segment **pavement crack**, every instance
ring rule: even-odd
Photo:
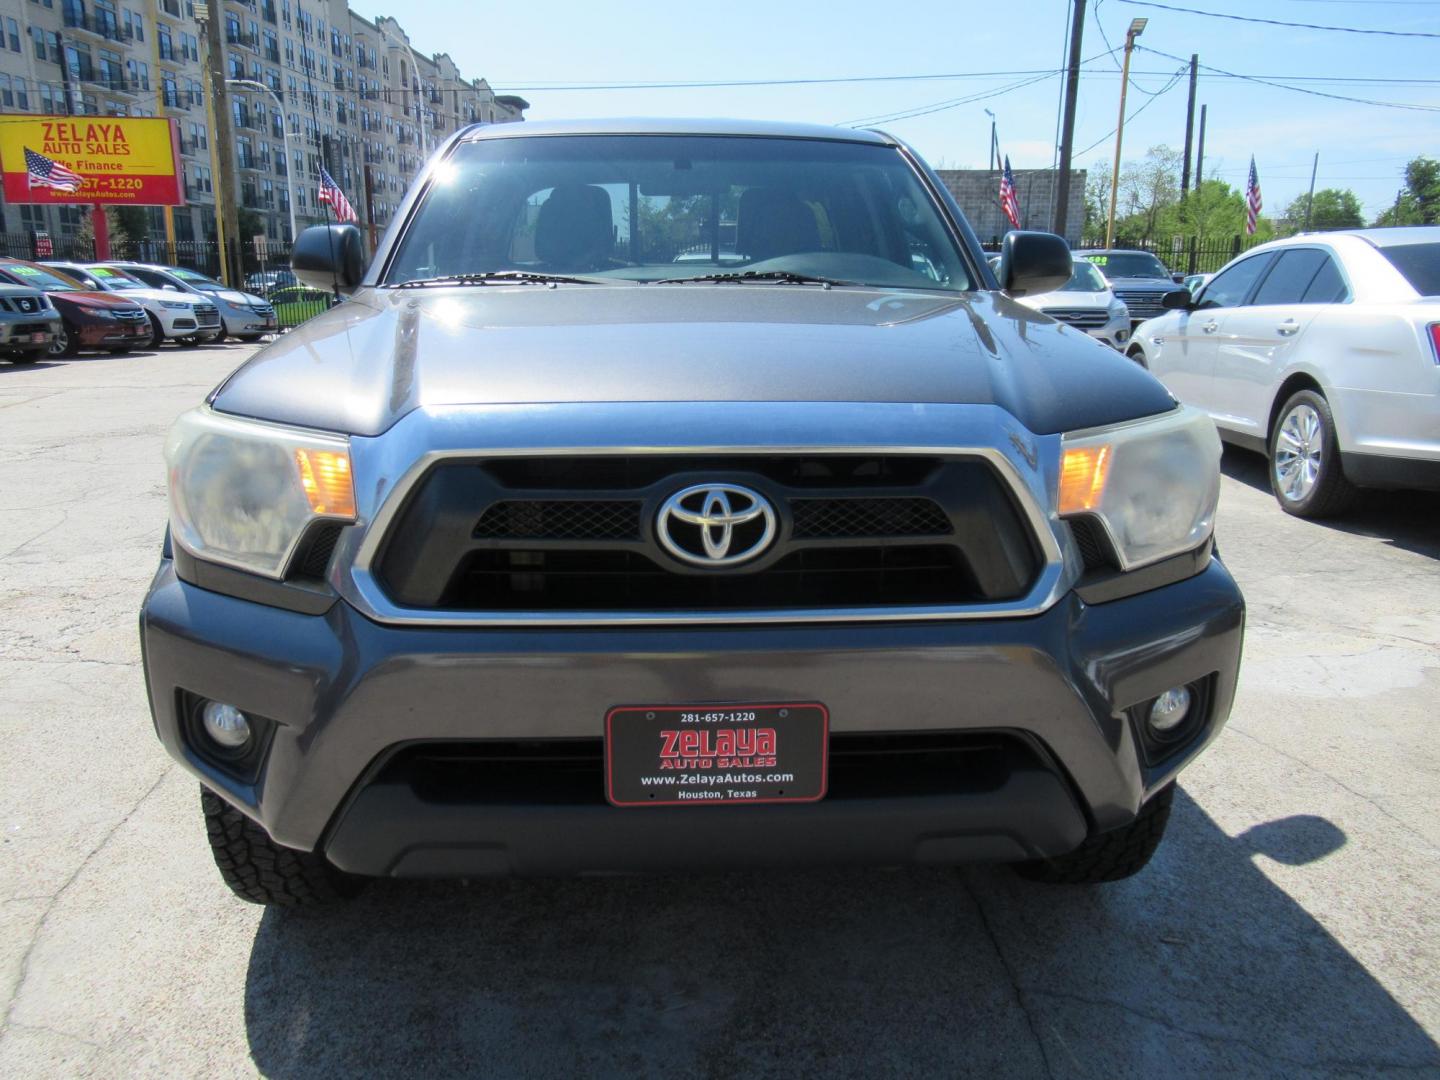
[[[1041,1036],[1035,1019],[1026,1001],[1025,993],[1000,944],[998,937],[980,900],[968,881],[962,878],[962,885],[974,904],[978,917],[1012,989],[1016,1003],[1025,1019],[1028,1028],[1039,1052],[1047,1077],[1054,1080],[1055,1075],[1045,1043]]]
[[[155,780],[139,797],[122,818],[110,828],[81,860],[74,870],[49,899],[30,936],[20,960],[19,973],[7,1003],[3,1020],[0,1024],[1,1035],[15,1023],[14,1013],[29,975],[32,955],[58,903],[96,856],[105,848],[120,829],[130,821],[132,817],[176,767],[173,762],[164,767]]]
[[[1421,843],[1426,848],[1432,852],[1440,851],[1432,841],[1386,808],[1373,797],[1351,786],[1333,774],[1266,741],[1245,730],[1232,721],[1226,728],[1251,741],[1308,770],[1326,778],[1344,790],[1367,804]]]

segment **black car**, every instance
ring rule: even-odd
[[[1121,354],[1011,299],[1068,281],[1072,258],[1058,236],[1010,233],[994,273],[955,203],[911,149],[883,133],[776,124],[632,122],[471,126],[447,141],[398,212],[399,226],[366,266],[353,226],[316,227],[299,237],[292,265],[308,287],[350,296],[259,352],[176,424],[167,442],[171,528],[140,622],[155,727],[167,750],[200,780],[207,833],[224,880],[248,901],[295,905],[352,893],[367,877],[587,874],[717,867],[1008,861],[1038,880],[1098,883],[1138,872],[1161,840],[1179,772],[1220,732],[1235,693],[1245,607],[1213,544],[1220,447],[1213,425]]]

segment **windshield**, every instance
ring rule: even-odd
[[[521,271],[635,282],[688,279],[719,273],[780,271],[886,287],[959,291],[972,288],[965,262],[935,204],[906,160],[892,147],[822,140],[709,136],[558,136],[490,138],[461,144],[439,168],[385,274],[384,285],[458,275]]]
[[[81,291],[82,287],[78,282],[49,269],[26,263],[8,263],[3,266],[4,271],[15,276],[15,280],[41,290],[61,292],[70,291]]]
[[[1117,278],[1156,278],[1169,280],[1171,276],[1169,272],[1156,256],[1147,252],[1112,252],[1103,254],[1080,254],[1079,257],[1100,268],[1106,278],[1113,281]]]
[[[206,291],[213,291],[224,290],[226,286],[195,271],[179,267],[170,270],[171,275],[183,281],[187,284],[195,288]]]
[[[99,266],[87,268],[86,272],[98,280],[107,289],[115,290],[147,287],[144,282],[120,270],[110,267]]]
[[[1421,296],[1440,296],[1440,243],[1432,243],[1379,246],[1379,250]]]
[[[1088,262],[1076,260],[1073,265],[1073,271],[1071,280],[1056,291],[1091,292],[1100,292],[1108,290],[1109,286],[1096,267]]]

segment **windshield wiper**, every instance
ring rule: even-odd
[[[520,270],[504,270],[439,276],[405,281],[391,286],[397,288],[414,288],[498,284],[596,284],[603,283],[595,279]]]
[[[649,284],[722,283],[772,282],[787,284],[797,284],[818,285],[828,288],[836,285],[853,285],[858,283],[783,270],[765,271],[725,272],[689,277],[657,279]]]

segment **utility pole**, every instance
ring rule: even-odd
[[[1205,142],[1206,120],[1208,106],[1202,104],[1201,108],[1196,162],[1195,169],[1195,189],[1198,195],[1202,182],[1203,163]]]
[[[1068,223],[1068,206],[1071,177],[1075,116],[1077,104],[1083,30],[1087,0],[1075,0],[1071,27],[1063,113],[1059,169],[1056,181],[1056,205],[1052,230],[1058,235],[1065,236]]]
[[[1124,49],[1124,60],[1122,68],[1122,82],[1111,185],[1110,202],[1105,244],[1106,249],[1112,245],[1117,204],[1119,171],[1121,160],[1125,114],[1126,92],[1128,88],[1128,73],[1135,40],[1144,30],[1148,22],[1146,18],[1134,18],[1127,31]]]
[[[1198,54],[1192,54],[1190,59],[1188,99],[1187,106],[1181,186],[1181,201],[1183,202],[1189,189],[1191,169],[1192,136],[1193,132],[1197,85],[1198,63]]]
[[[1312,167],[1312,173],[1307,200],[1305,222],[1304,227],[1305,231],[1310,231],[1311,225],[1314,193],[1316,176],[1318,169],[1318,150],[1314,156]]]
[[[207,67],[210,85],[207,97],[211,114],[215,166],[214,175],[218,236],[220,247],[222,280],[232,287],[238,287],[243,281],[238,216],[238,194],[236,190],[235,145],[228,102],[219,12],[209,4],[196,4],[196,18],[204,21],[207,46]]]

